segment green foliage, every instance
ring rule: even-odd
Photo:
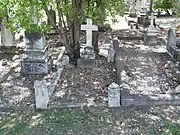
[[[76,13],[72,7],[72,1],[70,0],[54,0],[56,1],[50,0],[38,0],[40,1],[34,0],[0,0],[0,15],[2,19],[3,17],[3,24],[8,27],[10,27],[11,26],[14,31],[15,29],[13,25],[13,24],[17,24],[21,27],[26,30],[39,31],[43,32],[48,30],[46,25],[45,24],[37,25],[36,27],[32,27],[31,18],[32,10],[32,6],[36,8],[33,11],[33,15],[38,17],[40,19],[44,18],[44,12],[47,7],[51,4],[56,10],[60,10],[59,14],[60,13],[65,16],[65,18],[72,20],[75,18],[84,18],[84,19],[88,17],[92,18],[94,23],[103,25],[107,16],[123,15],[123,11],[124,7],[123,0],[82,0],[84,3],[83,11],[78,11],[80,12],[84,12],[83,14],[79,13],[79,14]],[[12,16],[12,17],[7,19],[7,16]]]
[[[169,122],[165,125],[165,129],[164,127],[162,135],[180,135],[180,124],[179,123],[175,123]]]
[[[103,25],[107,16],[110,16],[115,17],[115,15],[123,15],[124,11],[124,5],[123,0],[86,0],[86,17],[92,18],[94,23],[98,24]]]
[[[154,9],[166,10],[171,9],[173,8],[174,2],[177,0],[154,0]]]

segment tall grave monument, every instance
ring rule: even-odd
[[[153,12],[151,15],[151,23],[147,30],[146,34],[144,39],[146,43],[153,45],[156,45],[157,43],[157,38],[158,32],[156,28],[154,26],[154,20],[155,18]]]
[[[87,67],[92,68],[96,66],[95,55],[94,49],[92,43],[92,31],[98,31],[98,26],[94,25],[92,25],[92,19],[87,19],[87,24],[85,25],[81,25],[81,30],[85,30],[86,32],[86,44],[82,44],[81,46],[80,53],[80,59],[78,59],[77,64],[78,67]]]
[[[24,74],[46,74],[50,71],[52,63],[50,56],[48,56],[48,46],[46,46],[44,34],[40,32],[32,32],[26,31],[25,34],[25,44],[26,48],[25,48],[23,56],[21,62],[21,73]],[[32,6],[31,9],[31,21],[32,25],[36,27],[38,24],[39,26],[39,21],[37,17],[34,12],[36,9],[36,7]]]

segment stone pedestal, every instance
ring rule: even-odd
[[[152,44],[152,45],[157,44],[157,37],[158,33],[155,27],[154,26],[150,26],[148,29],[144,38],[145,43]]]
[[[52,64],[51,56],[48,56],[48,48],[45,43],[45,39],[43,35],[35,34],[26,34],[25,36],[25,40],[26,48],[23,55],[21,62],[21,73],[24,74],[46,74],[51,70],[52,66],[53,62]]]

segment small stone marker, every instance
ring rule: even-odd
[[[37,109],[43,109],[47,108],[47,106],[49,99],[49,95],[46,82],[45,80],[42,81],[36,80],[34,83],[35,94],[36,106]]]
[[[114,83],[112,83],[108,88],[108,107],[120,107],[120,86],[118,84]]]

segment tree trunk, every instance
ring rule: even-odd
[[[72,5],[74,16],[73,15],[73,20],[71,26],[71,34],[72,38],[71,45],[73,51],[71,55],[71,59],[72,61],[76,61],[80,56],[80,41],[79,43],[80,39],[80,26],[82,22],[82,20],[84,13],[84,0],[72,0]]]
[[[99,51],[98,45],[99,33],[98,31],[93,31],[92,34],[92,43],[96,56],[98,55]]]

